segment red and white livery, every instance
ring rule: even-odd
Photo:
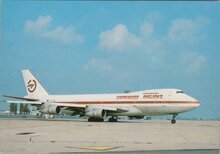
[[[189,111],[196,108],[200,105],[199,101],[190,96],[186,94],[181,90],[177,89],[160,89],[146,90],[134,92],[126,93],[104,94],[92,94],[70,95],[49,95],[46,91],[38,81],[32,74],[29,70],[22,70],[22,73],[24,80],[27,93],[27,96],[23,97],[9,96],[4,96],[18,100],[9,100],[5,102],[12,103],[27,103],[37,107],[40,112],[46,114],[59,114],[60,112],[73,115],[87,116],[89,121],[104,121],[104,117],[110,117],[109,121],[113,122],[117,122],[117,116],[128,116],[141,117],[147,115],[173,115],[172,121],[170,122],[174,124],[176,122],[175,117],[180,113],[184,112]]]

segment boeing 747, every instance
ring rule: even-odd
[[[173,124],[177,123],[175,119],[178,114],[192,110],[200,106],[199,101],[192,97],[186,94],[182,90],[176,89],[160,89],[146,90],[134,92],[126,93],[104,94],[91,94],[69,95],[49,95],[47,92],[29,70],[22,70],[22,73],[27,93],[27,95],[23,97],[11,96],[4,96],[15,100],[8,100],[5,102],[12,103],[25,103],[30,104],[37,107],[40,113],[55,115],[60,113],[60,112],[72,115],[88,116],[88,121],[104,121],[105,117],[110,117],[109,120],[111,122],[117,122],[119,116],[135,116],[139,117],[147,115],[173,115],[171,122]]]

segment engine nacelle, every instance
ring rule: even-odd
[[[102,119],[106,116],[106,110],[99,108],[91,107],[87,107],[85,111],[85,115],[89,117],[97,118]]]
[[[81,111],[77,111],[76,109],[76,111],[68,110],[64,108],[61,109],[61,114],[73,115],[71,116],[76,115],[80,115]]]
[[[60,106],[52,105],[44,105],[40,108],[40,112],[46,114],[59,114],[61,110],[61,107]]]

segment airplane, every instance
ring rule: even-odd
[[[107,120],[110,122],[117,122],[119,116],[141,117],[147,115],[172,115],[171,123],[174,124],[176,123],[176,116],[180,113],[186,112],[194,109],[200,106],[200,102],[194,98],[186,94],[180,89],[156,89],[139,91],[126,93],[104,94],[90,94],[68,95],[49,95],[40,83],[33,75],[29,70],[22,70],[22,73],[27,93],[27,95],[23,97],[12,96],[4,95],[4,97],[11,98],[10,100],[5,100],[5,102],[10,103],[25,103],[30,104],[37,107],[37,110],[43,114],[56,115],[62,113],[73,115],[86,116],[89,122],[103,122],[106,117],[111,117]]]

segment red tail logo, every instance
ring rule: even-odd
[[[27,87],[29,92],[31,93],[35,91],[37,86],[37,84],[35,80],[29,80],[28,83]]]

